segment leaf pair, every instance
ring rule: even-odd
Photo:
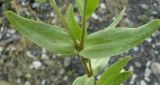
[[[89,58],[99,58],[107,56],[113,56],[128,50],[141,43],[142,42],[153,33],[160,27],[160,20],[158,19],[153,20],[146,24],[137,28],[129,28],[125,27],[121,28],[116,28],[117,25],[119,21],[120,21],[124,14],[124,10],[123,10],[116,20],[107,28],[103,30],[93,33],[88,36],[87,37],[84,49],[80,52],[80,55]],[[63,29],[59,27],[46,24],[23,18],[13,13],[13,12],[8,11],[7,10],[6,15],[11,24],[19,31],[23,34],[29,39],[40,46],[45,48],[53,52],[59,53],[65,55],[70,55],[77,54],[77,52],[71,39],[68,33],[63,30]],[[81,30],[73,15],[73,9],[72,5],[69,9],[68,14],[69,27],[76,38],[78,41],[80,38]]]
[[[137,28],[125,28],[127,27],[121,28],[116,28],[114,27],[118,24],[117,20],[121,20],[118,18],[114,21],[115,22],[108,27],[111,27],[106,29],[90,34],[87,38],[87,39],[85,47],[80,53],[80,55],[90,58],[98,58],[108,56],[112,56],[128,50],[142,42],[160,27],[160,20],[158,19],[152,21],[147,24],[144,25]],[[18,16],[12,12],[9,11],[5,13],[8,19],[15,28],[22,33],[29,39],[35,43],[49,50],[57,53],[66,54],[76,54],[76,49],[75,51],[74,46],[70,37],[69,34],[62,29],[56,26],[54,26],[38,22],[23,18],[19,16]],[[74,8],[70,7],[70,9],[68,13],[68,16],[72,16],[69,18],[69,22],[71,29],[76,28],[71,32],[75,33],[75,38],[76,36],[78,40],[80,36],[79,36],[81,31],[78,24],[76,24],[73,14],[72,9]],[[123,11],[120,16],[119,16],[120,18],[123,14]]]

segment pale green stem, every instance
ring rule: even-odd
[[[84,46],[84,42],[87,34],[87,29],[86,25],[87,21],[87,6],[88,0],[85,0],[84,7],[84,9],[82,19],[82,31],[80,44],[81,50],[82,50]]]
[[[85,0],[84,5],[84,9],[82,19],[82,31],[80,43],[80,49],[81,51],[84,47],[84,43],[86,42],[84,42],[87,35],[87,25],[86,27],[87,21],[87,8],[88,0]],[[85,69],[87,70],[86,74],[87,72],[88,76],[89,77],[93,75],[91,64],[91,60],[90,59],[86,59],[89,61],[87,62],[82,62],[85,67]],[[81,59],[84,60],[85,60],[85,58],[81,56]],[[86,64],[88,63],[89,65]]]
[[[90,76],[90,71],[86,63],[86,59],[85,58],[81,56],[80,59],[81,57],[81,61],[83,65],[85,71],[88,76]]]
[[[93,74],[92,68],[91,61],[89,58],[88,60],[90,72],[90,76],[94,75]]]

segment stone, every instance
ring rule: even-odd
[[[39,8],[40,4],[38,3],[33,3],[32,6],[32,8]]]
[[[27,82],[26,80],[25,85],[31,85],[31,84],[28,80]]]
[[[140,85],[147,85],[145,81],[143,80],[141,80],[140,83]]]
[[[138,47],[134,47],[133,49],[136,53],[139,49]]]
[[[136,74],[133,74],[129,83],[132,85],[133,85],[137,76]]]
[[[68,57],[64,59],[64,67],[68,67],[71,63],[71,58]]]
[[[106,7],[104,3],[100,3],[100,8],[105,9],[106,9]]]
[[[39,61],[35,61],[32,63],[33,67],[33,68],[38,69],[42,66],[42,63]]]
[[[156,75],[160,75],[160,63],[152,63],[151,65],[151,69],[152,73]]]
[[[150,78],[149,78],[151,74],[151,70],[148,68],[146,68],[145,71],[144,75],[144,79],[147,81],[150,81]]]
[[[93,13],[92,17],[95,19],[98,19],[99,18],[97,14]]]
[[[152,42],[152,38],[147,38],[146,41],[150,43]]]
[[[141,63],[136,61],[135,63],[134,61],[135,66],[138,67],[142,67]]]
[[[140,4],[141,8],[146,10],[150,7],[149,6],[145,4],[141,4],[141,6]]]

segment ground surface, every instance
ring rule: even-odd
[[[9,82],[13,83],[16,85],[71,85],[72,81],[78,76],[83,74],[84,72],[82,68],[81,63],[78,57],[62,57],[59,55],[54,54],[43,49],[37,46],[29,41],[14,30],[10,25],[5,18],[3,14],[5,10],[10,10],[15,11],[21,15],[25,17],[46,22],[47,23],[52,24],[61,25],[57,18],[55,13],[50,4],[46,3],[40,4],[32,0],[0,0],[0,81]],[[160,18],[160,0],[128,0],[128,3],[124,0],[113,0],[113,3],[109,0],[102,0],[96,12],[93,16],[89,21],[88,26],[89,24],[89,31],[90,33],[104,28],[112,22],[112,18],[116,15],[118,15],[119,11],[123,9],[123,7],[127,6],[127,10],[126,15],[122,22],[121,21],[120,26],[124,26],[135,27],[139,26],[155,18]],[[134,59],[128,64],[127,68],[133,71],[133,76],[129,79],[127,81],[125,85],[160,85],[160,31],[158,31],[155,33],[142,44],[126,53],[116,56],[111,58],[110,63],[117,61],[121,57],[127,55],[131,55]],[[67,7],[63,4],[68,4],[63,0],[57,0],[61,9],[65,13]],[[74,0],[69,0],[74,4],[76,14],[78,17],[78,14]]]

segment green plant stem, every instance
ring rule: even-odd
[[[90,74],[90,71],[86,63],[86,59],[85,58],[81,56],[80,59],[81,57],[81,61],[83,65],[85,71],[89,78]]]
[[[86,15],[87,11],[87,6],[88,0],[85,0],[84,6],[84,10],[82,18],[82,31],[80,45],[80,50],[82,50],[84,46],[84,42],[87,34],[87,29],[86,25],[87,21],[87,13]]]
[[[89,58],[88,61],[90,72],[90,76],[94,75],[93,74],[92,65],[91,64],[91,60]]]
[[[64,26],[67,30],[71,37],[74,43],[76,49],[80,49],[79,48],[78,44],[75,38],[71,32],[68,26],[68,24],[66,20],[60,11],[55,1],[56,0],[50,0],[53,7],[57,14],[60,18],[64,25]]]
[[[88,0],[85,0],[84,5],[84,9],[82,19],[82,31],[80,43],[80,48],[79,46],[80,50],[82,50],[84,46],[84,42],[87,35],[87,29],[86,25],[87,21],[87,8]],[[87,58],[87,59],[81,56],[82,63],[88,76],[89,77],[93,75],[93,73],[91,65],[91,60]],[[86,60],[89,62],[84,61]]]

